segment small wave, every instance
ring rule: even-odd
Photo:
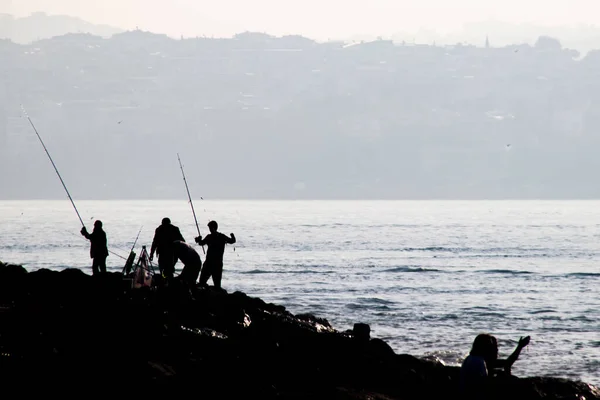
[[[377,305],[371,304],[364,304],[350,303],[345,305],[345,307],[350,309],[353,310],[364,310],[366,309],[376,311],[380,311],[391,310],[389,309],[391,308],[384,304]]]
[[[89,245],[83,244],[78,244],[62,243],[58,244],[54,243],[38,244],[40,243],[32,244],[26,244],[20,243],[18,244],[9,244],[0,246],[0,250],[13,251],[18,251],[22,252],[33,253],[50,250],[70,248],[84,248]]]
[[[264,274],[273,273],[273,271],[269,271],[257,269],[253,269],[255,270],[244,271],[241,273],[246,274]]]
[[[416,267],[405,266],[401,267],[397,267],[385,270],[383,272],[401,273],[408,272],[442,272],[441,270],[435,269],[426,268],[420,267]]]
[[[537,318],[540,320],[543,321],[563,321],[563,318],[559,316],[542,316]]]
[[[579,315],[581,316],[577,316],[573,317],[567,319],[570,321],[587,322],[595,322],[596,320],[595,318],[591,318],[587,316],[583,315]]]
[[[593,272],[586,273],[582,272],[578,272],[576,273],[569,273],[564,275],[564,276],[579,277],[585,278],[588,277],[600,277],[600,273],[591,273]]]
[[[521,275],[534,274],[533,272],[529,271],[512,270],[500,269],[494,269],[490,270],[480,270],[476,272],[479,272],[489,274],[502,274]]]
[[[504,319],[506,316],[506,314],[501,312],[482,312],[480,313],[476,313],[473,315],[480,317],[496,317]]]
[[[267,265],[272,267],[289,268],[299,269],[303,268],[309,270],[307,269],[324,268],[335,268],[334,266],[326,264],[300,264],[278,263],[268,263]]]
[[[428,251],[449,252],[456,252],[469,251],[469,248],[452,248],[446,247],[433,246],[429,247],[422,247],[414,248],[412,247],[396,249],[399,251],[411,252],[414,251]]]
[[[555,313],[556,311],[557,310],[547,309],[544,309],[540,310],[533,311],[529,314],[537,315],[540,314]]]
[[[494,308],[487,306],[471,306],[473,307],[467,307],[463,309],[465,310],[493,310]]]
[[[336,271],[324,270],[326,271],[318,270],[309,270],[311,269],[303,270],[298,270],[294,269],[286,270],[272,270],[256,269],[252,269],[254,270],[242,271],[240,272],[243,274],[289,274],[332,274]]]
[[[371,303],[384,304],[394,304],[394,302],[392,301],[382,299],[374,297],[372,298],[361,298],[358,300]]]

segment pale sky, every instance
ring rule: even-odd
[[[388,36],[401,31],[413,32],[422,27],[434,29],[443,34],[457,30],[466,22],[477,22],[493,19],[505,22],[520,23],[524,22],[545,25],[596,24],[600,22],[600,0],[361,0],[115,0],[0,0],[0,11],[18,16],[25,16],[35,11],[76,16],[93,23],[107,24],[126,29],[141,29],[175,36],[229,36],[246,30],[264,32],[275,35],[300,34],[317,40],[338,39],[360,34]]]

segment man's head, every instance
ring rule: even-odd
[[[98,229],[102,228],[102,224],[103,225],[101,221],[100,220],[96,220],[94,223],[94,227],[96,228],[100,228]]]
[[[171,224],[171,220],[167,217],[166,217],[162,219],[162,225],[167,225]]]
[[[216,221],[210,221],[207,225],[211,233],[215,233],[217,231],[218,227],[218,225]]]

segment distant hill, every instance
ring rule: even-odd
[[[190,184],[212,198],[481,199],[600,199],[600,185],[596,184],[600,163],[600,50],[582,56],[553,37],[538,37],[533,45],[489,46],[395,44],[387,39],[361,43],[319,43],[300,36],[279,37],[247,31],[228,39],[197,38],[177,39],[136,29],[105,38],[85,33],[71,33],[22,45],[0,39],[0,199],[64,198],[64,194],[36,136],[20,108],[22,104],[38,127],[71,192],[79,199],[174,198],[181,197],[181,177],[176,157],[180,152],[190,173]]]
[[[22,18],[17,18],[8,14],[0,14],[0,39],[9,39],[16,43],[23,44],[28,44],[37,40],[45,39],[70,33],[87,33],[98,36],[105,37],[109,37],[117,33],[123,32],[122,29],[106,25],[96,25],[75,17],[60,15],[49,15],[42,12],[38,12]]]

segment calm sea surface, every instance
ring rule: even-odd
[[[514,366],[513,373],[519,376],[558,376],[600,384],[600,201],[215,201],[201,200],[193,202],[202,235],[207,233],[206,223],[211,219],[217,220],[223,233],[235,232],[239,243],[226,249],[223,285],[229,292],[238,290],[284,306],[293,313],[310,312],[329,321],[338,330],[351,329],[355,322],[370,323],[373,337],[385,339],[398,353],[438,357],[448,364],[457,364],[466,356],[477,333],[490,332],[499,339],[501,357],[510,355],[520,336],[531,335],[531,343]],[[70,201],[0,201],[0,261],[22,264],[28,269],[78,267],[91,274],[88,242],[79,233],[81,225]],[[197,231],[188,201],[75,201],[80,213],[90,232],[95,219],[102,219],[109,243],[108,269],[121,271],[126,257],[141,227],[142,231],[135,249],[138,254],[144,244],[149,250],[155,228],[166,215],[180,228],[186,240],[192,243]]]

